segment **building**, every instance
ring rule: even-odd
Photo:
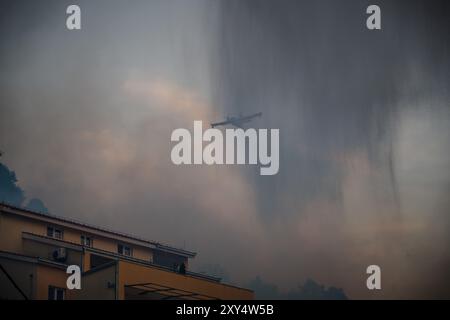
[[[253,291],[221,283],[221,279],[188,271],[189,261],[196,253],[182,249],[175,248],[130,235],[47,214],[35,212],[5,204],[0,204],[0,299],[163,299],[253,299]],[[81,290],[69,290],[66,285],[68,275],[66,271],[69,265],[78,265],[81,270]]]

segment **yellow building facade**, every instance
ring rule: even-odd
[[[80,222],[47,214],[30,211],[5,204],[0,204],[0,299],[117,299],[121,300],[130,299],[134,300],[149,299],[187,299],[192,300],[215,299],[253,299],[254,293],[250,290],[225,284],[218,278],[189,271],[189,259],[194,258],[196,253],[187,250],[175,248],[156,242],[90,225]],[[78,265],[81,270],[81,289],[68,289],[66,283],[68,276],[66,270],[69,265]]]

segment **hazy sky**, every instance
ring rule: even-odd
[[[237,284],[244,285],[257,275],[287,291],[308,278],[343,289],[350,298],[411,298],[450,297],[450,236],[450,97],[449,4],[444,1],[376,1],[382,11],[382,31],[369,31],[365,26],[369,1],[170,0],[150,1],[0,1],[0,148],[5,153],[1,160],[14,170],[28,197],[39,197],[53,213],[128,232],[199,252],[191,267],[198,268],[204,264],[220,264]],[[258,128],[280,128],[280,172],[274,176],[260,176],[257,166],[174,166],[170,159],[172,130],[183,127],[191,129],[194,120],[215,121],[239,113],[247,114],[262,111],[264,116],[251,124]],[[382,291],[374,293],[366,290],[366,266],[373,264],[382,266]],[[74,3],[81,5],[82,30],[68,31],[65,25],[67,5]]]

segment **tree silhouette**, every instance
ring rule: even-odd
[[[0,201],[8,203],[14,205],[21,206],[25,198],[24,192],[17,184],[17,180],[16,175],[14,171],[9,170],[9,168],[1,163],[0,164]]]
[[[0,202],[8,203],[8,204],[20,207],[24,206],[25,196],[24,190],[20,188],[17,184],[17,180],[15,172],[11,170],[4,164],[0,163]],[[29,200],[25,207],[25,208],[30,210],[39,212],[48,213],[48,210],[44,204],[40,199],[34,198]]]

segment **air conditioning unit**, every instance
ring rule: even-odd
[[[59,261],[65,261],[67,257],[67,255],[66,248],[59,248],[55,250],[54,250],[52,255],[53,255],[54,260]]]

